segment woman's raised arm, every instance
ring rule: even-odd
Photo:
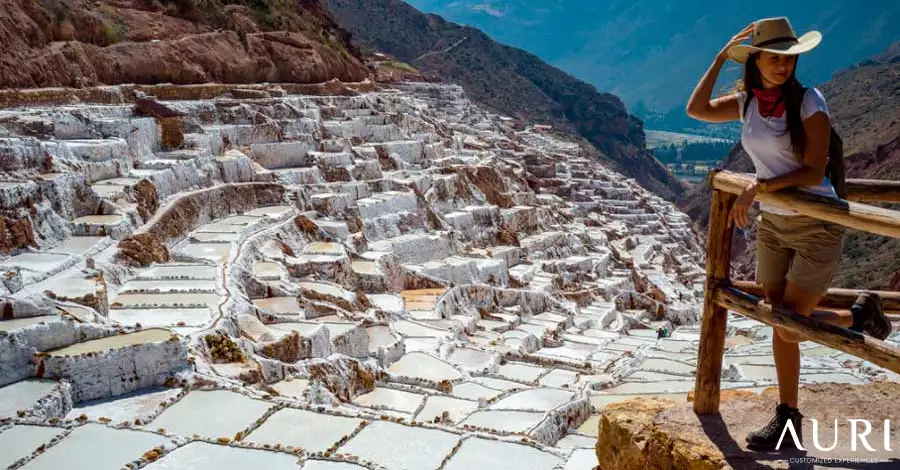
[[[714,99],[710,99],[719,73],[727,58],[728,51],[732,46],[740,43],[749,37],[753,30],[752,23],[732,38],[719,53],[710,67],[695,88],[687,105],[686,111],[689,116],[695,119],[708,122],[726,122],[740,119],[740,113],[737,95],[734,94]]]

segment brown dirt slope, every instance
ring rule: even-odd
[[[360,81],[369,74],[349,42],[349,34],[336,25],[325,7],[314,0],[0,0],[0,88],[75,87],[128,83],[147,84],[164,83],[187,84],[191,83],[322,82],[335,78],[345,81]]]
[[[524,122],[550,124],[557,130],[585,138],[603,154],[603,159],[613,168],[636,180],[644,187],[668,199],[674,199],[682,195],[684,189],[677,179],[646,150],[643,123],[629,114],[623,102],[615,95],[598,91],[594,86],[576,79],[525,51],[498,43],[479,30],[449,22],[436,15],[426,15],[400,0],[328,0],[328,4],[338,22],[364,45],[389,54],[428,75],[434,74],[443,80],[461,85],[474,101],[487,108]]]
[[[834,75],[832,80],[820,86],[828,103],[835,127],[844,140],[848,177],[890,180],[900,180],[900,43],[895,43],[883,53]],[[900,290],[900,240],[849,230],[845,240],[843,262],[833,282],[834,287]],[[708,186],[702,184],[679,202],[680,207],[692,217],[704,232],[708,224],[710,192]],[[755,227],[751,227],[747,234],[749,243],[737,242],[736,269],[738,277],[752,278],[755,260]],[[725,169],[753,173],[753,164],[738,143],[732,150],[722,164]]]

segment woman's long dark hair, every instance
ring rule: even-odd
[[[804,154],[806,147],[806,136],[800,113],[805,90],[795,76],[796,72],[797,61],[795,61],[794,69],[790,77],[781,87],[785,99],[786,131],[789,133],[794,154],[801,158]],[[759,53],[754,53],[748,59],[745,65],[743,83],[743,87],[749,99],[753,89],[760,89],[764,88],[761,75],[757,63]]]

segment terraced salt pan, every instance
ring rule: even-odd
[[[502,391],[489,388],[473,382],[465,382],[465,383],[454,385],[452,392],[453,395],[464,399],[475,400],[483,399],[488,400],[502,394]]]
[[[432,337],[434,338],[446,336],[450,333],[430,327],[404,320],[393,322],[392,328],[398,333],[407,337]]]
[[[638,367],[642,370],[681,375],[692,375],[695,371],[695,367],[677,361],[659,358],[650,358],[643,361]]]
[[[448,470],[469,470],[480,469],[503,470],[520,470],[526,468],[530,470],[551,470],[562,463],[561,459],[549,453],[528,446],[478,438],[470,438],[465,440],[460,448],[444,468]],[[589,467],[584,467],[577,470],[585,470]]]
[[[213,293],[161,293],[157,294],[151,293],[147,294],[143,293],[128,293],[119,295],[112,301],[111,308],[126,307],[171,307],[205,305],[212,308],[217,306],[220,300],[220,295]]]
[[[563,450],[584,448],[589,449],[594,452],[593,448],[595,447],[597,441],[596,438],[574,434],[569,434],[556,442],[556,447]],[[584,469],[592,468],[594,467],[580,467]]]
[[[477,411],[464,420],[460,425],[469,425],[503,432],[520,433],[526,433],[539,424],[544,418],[545,413],[541,412],[517,411],[504,411],[491,410],[487,411]]]
[[[48,443],[55,437],[61,434],[64,430],[60,428],[37,426],[18,425],[0,433],[0,468],[7,468],[20,459],[28,456],[39,447]]]
[[[352,271],[358,274],[367,275],[376,275],[380,274],[376,262],[372,261],[364,260],[352,260],[351,265]]]
[[[166,443],[168,439],[156,434],[134,430],[114,429],[98,424],[89,423],[74,430],[61,441],[23,466],[22,470],[119,470],[130,462],[139,458],[148,450]]]
[[[302,312],[297,297],[273,297],[269,298],[252,300],[252,303],[258,308],[267,312],[275,314],[292,315],[298,315]]]
[[[418,394],[387,388],[377,387],[372,391],[357,397],[353,402],[361,406],[375,408],[384,407],[410,414],[414,413],[424,401],[425,396]]]
[[[361,421],[358,419],[322,414],[304,410],[285,408],[273,414],[259,427],[248,435],[243,441],[274,445],[280,443],[286,446],[300,447],[312,453],[326,450],[346,436],[352,434]]]
[[[410,427],[384,421],[376,421],[367,426],[360,433],[339,449],[338,453],[356,455],[362,459],[371,461],[393,470],[433,470],[439,467],[444,457],[448,455],[459,439],[457,435],[442,431],[415,427]]]
[[[694,380],[672,380],[663,382],[627,382],[605,389],[604,392],[610,394],[623,394],[627,395],[642,394],[663,394],[686,393],[693,390],[695,382]],[[729,382],[723,381],[721,384],[721,389],[751,388],[756,384],[750,382]]]
[[[425,405],[419,413],[415,416],[415,420],[420,421],[431,421],[437,417],[441,417],[445,411],[448,415],[448,417],[453,423],[457,422],[478,409],[478,405],[477,401],[465,400],[443,396],[435,395],[426,398]]]
[[[517,392],[502,399],[491,406],[491,410],[531,410],[548,411],[564,404],[572,400],[575,393],[557,389],[543,388],[536,388],[528,390]]]
[[[582,425],[577,428],[577,432],[584,435],[592,437],[596,439],[599,434],[599,426],[601,419],[601,414],[594,414],[582,423]]]
[[[53,253],[57,253],[71,255],[75,255],[83,253],[89,250],[106,237],[86,236],[77,236],[75,237],[70,237],[51,250]]]
[[[477,377],[471,380],[479,384],[496,390],[507,391],[527,389],[531,387],[521,384],[521,383],[498,379],[491,377]]]
[[[205,259],[211,261],[221,264],[227,261],[231,246],[230,244],[218,243],[193,243],[185,246],[180,249],[180,253],[193,258]]]
[[[167,341],[171,337],[171,333],[165,329],[154,328],[126,334],[97,339],[75,344],[64,348],[49,351],[48,354],[52,356],[73,356],[86,353],[105,351],[111,349],[116,349],[128,346],[133,345]]]
[[[417,352],[413,352],[405,355],[399,360],[390,366],[388,372],[393,375],[398,375],[408,377],[419,378],[433,381],[454,380],[462,377],[461,373],[450,365],[443,361],[423,353]]]
[[[132,326],[139,324],[143,327],[162,327],[182,324],[186,326],[203,326],[211,321],[211,309],[207,307],[199,308],[149,308],[127,309],[110,309],[109,314],[110,319],[122,325]]]
[[[70,222],[76,225],[84,224],[93,225],[102,225],[117,224],[122,220],[122,216],[117,214],[110,215],[90,215],[76,218]]]
[[[335,256],[343,256],[347,254],[342,244],[331,242],[313,242],[303,247],[303,253],[308,254],[313,254]]]
[[[469,370],[477,370],[487,368],[491,363],[494,357],[494,353],[466,348],[456,348],[449,358],[449,361],[454,364]]]
[[[590,402],[598,411],[602,411],[605,407],[611,404],[627,401],[633,399],[643,400],[652,399],[668,399],[679,403],[683,403],[687,401],[687,393],[661,394],[634,394],[630,395],[608,394],[592,394],[590,398]]]
[[[255,469],[278,470],[298,470],[298,457],[291,454],[252,449],[231,447],[203,442],[191,442],[167,454],[144,468],[148,470],[238,470]]]
[[[553,358],[575,361],[586,361],[597,349],[597,345],[588,345],[566,341],[563,346],[554,348],[542,348],[533,355],[542,357]]]
[[[19,318],[0,321],[0,331],[10,331],[45,322],[55,321],[60,319],[60,317],[56,315],[42,315],[42,316]]]
[[[562,369],[553,369],[539,380],[539,385],[546,387],[555,387],[559,388],[572,386],[577,382],[578,374],[574,372]]]
[[[303,470],[367,470],[366,468],[358,465],[342,462],[336,462],[316,460],[307,460],[302,469]]]
[[[287,214],[288,213],[293,212],[294,208],[290,206],[266,206],[264,207],[260,207],[247,212],[246,211],[246,215],[251,216],[258,217],[267,216],[277,218]]]
[[[430,311],[434,309],[437,302],[446,292],[446,289],[440,288],[438,289],[429,289],[409,290],[401,291],[400,294],[404,301],[407,310],[426,311]]]
[[[144,279],[163,278],[190,279],[208,279],[212,280],[216,278],[216,267],[208,265],[188,264],[166,264],[152,267],[142,272],[140,278]]]
[[[16,267],[25,270],[37,273],[43,273],[51,271],[63,265],[69,259],[69,255],[41,252],[33,253],[29,252],[14,256],[5,261],[0,264],[0,270],[9,270]]]
[[[583,470],[593,468],[597,463],[597,455],[593,449],[577,449],[572,454],[568,460],[563,470]]]
[[[287,271],[281,264],[273,262],[256,262],[253,266],[252,270],[254,275],[262,279],[280,279]]]
[[[66,419],[75,419],[83,414],[93,421],[103,417],[109,418],[115,423],[130,421],[154,414],[159,408],[160,404],[170,399],[176,398],[182,389],[150,389],[148,390],[139,390],[138,392],[120,396],[113,399],[105,399],[82,403],[77,408],[73,408],[66,417]]]
[[[309,381],[305,379],[295,379],[279,381],[271,386],[281,395],[296,399],[303,399],[303,395],[309,386]]]
[[[240,233],[229,233],[207,232],[195,232],[190,236],[193,241],[204,243],[230,243],[235,242],[241,239]]]
[[[186,292],[191,291],[214,292],[216,288],[215,284],[213,280],[133,280],[127,282],[122,288],[121,293],[132,292],[139,292],[144,291],[165,293],[172,292]]]
[[[208,437],[226,437],[230,438],[259,419],[272,405],[234,392],[217,390],[213,391],[198,391],[191,392],[178,402],[168,408],[159,416],[146,426],[152,429],[163,428],[170,432],[184,436],[191,436],[195,434]]]
[[[546,372],[546,369],[530,365],[513,363],[508,363],[501,366],[499,372],[501,375],[510,379],[523,382],[532,382],[536,380]]]
[[[404,309],[404,302],[402,297],[392,294],[367,294],[367,298],[377,307],[387,312],[394,313],[401,313]]]
[[[390,346],[396,342],[398,338],[391,332],[389,326],[373,326],[366,329],[369,339],[369,350],[373,352],[378,350],[378,348]]]

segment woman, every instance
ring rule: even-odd
[[[729,215],[729,225],[749,226],[748,210],[757,194],[793,187],[823,196],[837,198],[834,188],[825,174],[830,133],[829,113],[823,94],[815,88],[803,89],[795,75],[798,55],[811,50],[821,41],[821,33],[813,31],[798,38],[787,19],[782,17],[760,20],[748,26],[729,41],[696,87],[687,106],[687,114],[696,119],[709,122],[742,121],[741,143],[756,167],[756,180],[747,186],[736,200]],[[884,315],[880,298],[873,294],[862,294],[849,311],[833,312],[813,311],[831,282],[841,259],[844,227],[770,205],[759,204],[762,212],[758,226],[756,278],[763,285],[768,303],[792,309],[800,314],[884,339],[890,334],[891,324]],[[774,450],[787,422],[791,420],[802,443],[801,416],[798,407],[799,369],[800,365],[799,342],[806,339],[776,327],[772,339],[780,400],[773,419],[763,428],[747,436],[748,447],[759,450]],[[743,91],[711,100],[711,94],[720,69],[728,58],[744,65]],[[793,439],[785,438],[781,447],[793,447]],[[740,44],[751,37],[751,45]]]

